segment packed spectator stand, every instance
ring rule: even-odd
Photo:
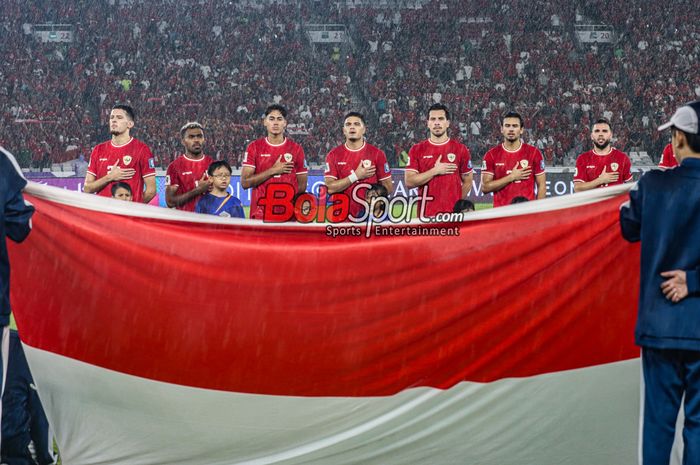
[[[180,152],[177,128],[195,118],[207,126],[207,152],[238,167],[247,142],[262,135],[261,113],[269,103],[281,103],[289,108],[290,133],[304,146],[310,163],[321,163],[329,149],[341,142],[341,116],[351,108],[365,110],[369,118],[368,139],[386,151],[392,166],[399,166],[398,155],[426,136],[424,110],[438,99],[452,109],[452,132],[469,146],[476,162],[500,140],[499,115],[514,107],[526,117],[526,140],[541,148],[549,164],[571,164],[577,154],[589,148],[589,126],[593,119],[604,115],[612,121],[618,149],[646,151],[657,161],[667,140],[654,129],[680,102],[700,97],[700,34],[682,11],[693,12],[694,2],[681,0],[673,8],[638,0],[614,6],[596,0],[579,7],[562,0],[494,3],[481,0],[337,1],[192,1],[68,0],[64,2],[7,0],[0,13],[2,25],[0,91],[0,143],[15,153],[25,167],[42,167],[88,155],[93,145],[108,138],[106,122],[110,107],[117,102],[131,103],[139,113],[134,135],[149,144],[163,168]],[[306,24],[338,23],[345,26],[350,40],[343,44],[313,44],[305,32]],[[575,34],[576,24],[605,24],[615,30],[612,43],[582,43]],[[41,42],[34,32],[34,25],[51,23],[71,25],[73,42]]]

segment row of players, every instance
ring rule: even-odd
[[[427,217],[452,211],[457,201],[467,197],[472,187],[473,170],[469,148],[449,136],[450,114],[446,105],[434,104],[429,109],[426,117],[429,138],[411,147],[405,173],[406,187],[424,189],[431,198],[422,208]],[[111,111],[109,125],[112,139],[95,147],[91,155],[84,186],[85,192],[109,196],[113,194],[111,186],[117,182],[129,185],[134,201],[148,203],[156,194],[154,158],[148,146],[129,134],[135,123],[134,110],[126,105],[115,105]],[[231,212],[225,203],[236,203],[226,191],[231,175],[230,165],[218,163],[204,153],[205,129],[200,123],[189,122],[180,131],[184,153],[168,166],[166,180],[166,202],[169,207],[228,216]],[[265,197],[268,186],[273,183],[291,184],[297,194],[306,191],[308,170],[302,146],[285,136],[287,111],[282,105],[270,105],[263,116],[266,136],[249,143],[242,163],[241,184],[243,188],[252,188],[250,218],[263,219],[263,210],[260,200]],[[545,195],[545,166],[543,156],[537,148],[522,141],[523,119],[517,112],[508,112],[502,119],[503,142],[486,153],[481,172],[482,192],[494,194],[494,207],[509,205],[515,198],[542,199]],[[358,184],[382,184],[390,194],[393,190],[391,172],[384,152],[366,141],[366,123],[362,113],[351,112],[345,115],[342,128],[345,141],[327,154],[324,178],[328,194],[344,193],[350,200],[350,214],[357,217],[363,206],[351,197]],[[590,129],[593,148],[578,157],[574,179],[576,192],[632,181],[630,158],[611,146],[613,132],[608,120],[598,119]],[[665,150],[662,166],[671,167],[675,161],[671,152],[669,160]],[[356,196],[364,199],[367,191],[358,189]]]

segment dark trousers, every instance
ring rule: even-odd
[[[2,422],[1,463],[9,465],[19,465],[52,464],[55,460],[53,454],[53,443],[47,419],[40,401],[18,336],[16,331],[10,331],[6,385],[2,397]],[[33,440],[36,460],[32,456],[29,446]]]
[[[642,439],[642,465],[668,465],[674,439],[677,416],[685,393],[684,411],[685,419],[683,434],[684,448],[683,465],[700,465],[700,351],[664,349],[654,349],[644,347],[642,351],[642,364],[645,387],[644,394],[644,409]]]

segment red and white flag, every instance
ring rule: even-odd
[[[625,186],[472,213],[459,226],[459,236],[328,237],[326,225],[275,225],[161,209],[76,193],[31,183],[26,196],[36,207],[32,234],[24,244],[11,246],[13,308],[25,351],[66,464],[324,464],[474,464],[487,465],[633,463],[636,457],[639,399],[639,352],[633,341],[638,289],[639,249],[620,238],[617,207],[627,198]]]

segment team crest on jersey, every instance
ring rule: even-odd
[[[369,159],[365,159],[361,161],[363,162],[362,163],[363,167],[368,168],[370,167],[372,163],[371,162]]]
[[[286,153],[285,152],[284,157],[285,162],[291,162],[293,159],[293,155],[290,153]]]
[[[528,160],[524,159],[522,159],[521,161],[520,159],[520,164],[523,169],[525,169],[527,168],[529,164]]]
[[[457,156],[453,153],[448,153],[447,156],[448,161],[451,163],[453,163],[455,161],[456,157]]]
[[[617,171],[619,167],[619,164],[617,163],[611,163],[611,167],[612,171]]]
[[[122,160],[125,165],[129,165],[131,163],[132,159],[133,158],[129,155],[125,155]]]

